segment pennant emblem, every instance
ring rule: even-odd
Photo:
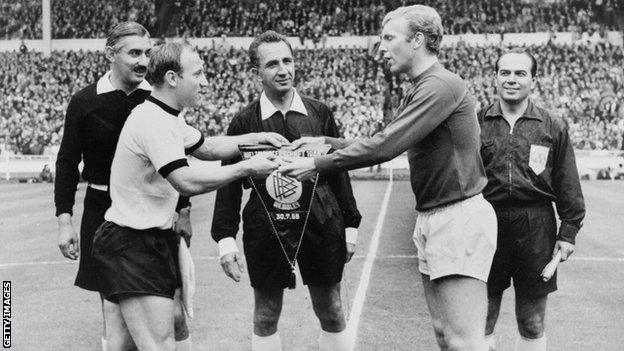
[[[267,192],[271,197],[275,201],[273,205],[276,208],[283,210],[291,210],[299,208],[301,206],[298,201],[301,197],[303,188],[302,183],[294,178],[282,175],[281,173],[276,170],[267,177],[265,183]]]

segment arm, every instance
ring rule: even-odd
[[[218,136],[206,138],[204,142],[201,146],[191,153],[195,157],[202,160],[221,160],[233,158],[239,155],[238,144],[259,144],[257,143],[270,144],[279,147],[284,144],[288,144],[288,140],[276,133],[247,133],[249,134],[221,136]]]
[[[582,225],[582,222],[585,216],[585,206],[581,188],[572,144],[568,132],[567,128],[562,121],[556,120],[552,122],[558,130],[558,137],[555,145],[552,181],[556,196],[556,206],[561,222],[554,253],[558,250],[562,251],[561,261],[565,261],[574,251],[575,238]]]
[[[64,256],[73,260],[77,259],[79,254],[78,236],[72,224],[73,206],[75,198],[75,194],[79,178],[79,174],[78,165],[81,161],[82,153],[80,138],[80,120],[83,113],[75,97],[70,100],[66,114],[63,137],[56,160],[56,172],[54,192],[54,198],[58,227],[57,239],[59,248]]]
[[[407,98],[409,102],[400,114],[382,131],[369,138],[356,140],[346,147],[328,155],[315,157],[313,162],[306,159],[297,160],[279,168],[281,172],[304,180],[317,171],[323,172],[361,168],[384,162],[397,156],[423,139],[447,118],[457,107],[467,92],[466,88],[455,89],[445,82],[435,77],[432,77],[423,82]],[[329,140],[335,142],[334,138]]]
[[[235,240],[239,228],[240,220],[240,213],[242,193],[242,179],[238,179],[219,189],[216,195],[211,232],[213,239],[218,243],[220,263],[225,274],[234,280],[238,282],[244,269],[244,264]],[[242,134],[245,130],[242,125],[240,116],[236,116],[231,122],[228,128],[227,136],[233,136]],[[229,160],[223,161],[224,166],[237,163],[241,161],[240,156]]]
[[[233,165],[222,166],[216,169],[211,165],[204,163],[195,164],[191,167],[187,164],[176,168],[166,175],[161,172],[165,177],[180,194],[184,196],[192,196],[216,190],[232,181],[243,177],[268,175],[280,165],[263,155],[258,155],[252,158]]]
[[[354,197],[350,180],[349,175],[347,171],[342,171],[328,177],[328,182],[333,194],[335,195],[344,220],[346,235],[345,237],[347,245],[347,263],[351,259],[355,252],[356,248],[358,232],[358,228],[361,220],[361,215],[357,208],[356,201]],[[345,140],[339,138],[340,133],[330,110],[328,108],[326,112],[327,118],[324,128],[326,137],[326,141],[329,139],[341,141]]]
[[[196,134],[195,144],[199,138],[199,132],[190,127],[183,127],[162,122],[149,124],[128,131],[128,137],[134,139],[134,143],[140,147],[144,155],[165,179],[183,196],[191,196],[213,191],[236,179],[243,177],[268,174],[277,168],[278,164],[270,160],[268,156],[258,155],[248,160],[235,164],[216,168],[208,162],[198,162],[189,167],[184,148],[188,146],[188,135]]]
[[[458,106],[464,96],[454,96],[458,92],[443,81],[434,76],[421,83],[411,95],[406,97],[410,101],[400,114],[382,131],[367,139],[357,139],[350,145],[331,154],[314,158],[315,166],[320,172],[336,169],[354,169],[373,165],[387,161],[397,156],[422,140],[447,118]],[[464,88],[463,94],[467,93]]]

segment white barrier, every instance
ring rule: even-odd
[[[44,52],[50,50],[77,50],[100,51],[104,49],[105,39],[53,39],[47,47],[44,40],[25,40],[24,42],[28,49]],[[498,45],[501,41],[501,35],[493,33],[485,34],[444,35],[442,42],[442,46],[454,46],[460,41],[470,45]],[[331,48],[340,47],[353,47],[368,48],[374,43],[379,41],[379,36],[335,36],[327,38],[325,46]],[[505,33],[503,43],[516,45],[525,44],[546,44],[551,37],[550,33],[544,32],[536,33]],[[223,38],[213,37],[211,38],[188,38],[190,42],[200,47],[212,48],[221,42]],[[247,49],[254,38],[248,37],[226,37],[227,44],[235,48]],[[554,41],[561,44],[572,44],[576,42],[577,36],[570,32],[559,32],[554,34]],[[606,32],[604,40],[619,46],[623,46],[623,37],[622,32],[616,31]],[[18,51],[21,44],[21,40],[2,40],[0,44],[0,51]],[[312,48],[314,45],[311,39],[306,39],[303,45],[297,37],[287,37],[294,48],[301,48],[305,47]],[[175,40],[180,38],[170,38]]]
[[[26,178],[38,175],[46,164],[50,167],[52,173],[55,173],[55,164],[56,156],[40,155],[18,155],[0,157],[0,176],[7,180],[14,178]],[[624,151],[610,150],[575,150],[578,171],[580,175],[594,180],[599,170],[610,168],[613,170],[617,169],[620,164],[624,164]],[[381,164],[381,169],[409,169],[407,154],[403,154],[392,160]],[[216,169],[220,166],[220,161],[210,161],[209,164]],[[190,159],[190,163],[199,162],[206,162],[194,159]],[[78,167],[82,171],[82,162]],[[362,169],[367,171],[368,167]]]
[[[55,173],[55,164],[56,156],[52,155],[15,155],[13,156],[0,156],[0,176],[6,180],[9,180],[13,178],[28,178],[39,175],[46,164],[50,168],[52,173]],[[79,168],[82,169],[82,163]]]

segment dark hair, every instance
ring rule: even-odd
[[[249,47],[248,52],[249,59],[252,67],[258,67],[259,64],[258,59],[258,48],[261,44],[268,43],[273,43],[284,42],[288,47],[292,55],[293,54],[293,50],[291,45],[286,38],[286,37],[274,31],[270,30],[255,37]]]
[[[182,69],[180,57],[183,51],[186,50],[195,51],[194,47],[185,42],[169,42],[156,46],[151,50],[150,59],[147,70],[146,79],[151,85],[158,86],[163,85],[165,75],[168,71],[172,71],[178,74],[182,74]]]
[[[140,24],[136,22],[131,21],[127,21],[119,24],[112,29],[109,33],[107,37],[106,43],[106,47],[111,47],[116,51],[118,48],[115,47],[122,38],[129,36],[138,36],[142,37],[145,36],[150,37],[149,32]]]
[[[537,71],[537,61],[535,57],[527,50],[522,48],[516,48],[505,52],[499,55],[499,56],[495,63],[495,72],[498,73],[499,67],[499,62],[502,57],[508,54],[520,54],[525,55],[530,58],[531,62],[531,66],[530,71],[532,77],[536,77]]]

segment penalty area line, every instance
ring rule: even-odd
[[[383,200],[369,248],[362,270],[357,290],[353,302],[347,325],[347,330],[348,334],[351,339],[351,345],[355,346],[359,326],[360,318],[363,308],[364,302],[369,284],[373,264],[376,258],[379,244],[380,236],[383,226],[388,206],[393,184],[392,173],[391,169],[390,177]]]

